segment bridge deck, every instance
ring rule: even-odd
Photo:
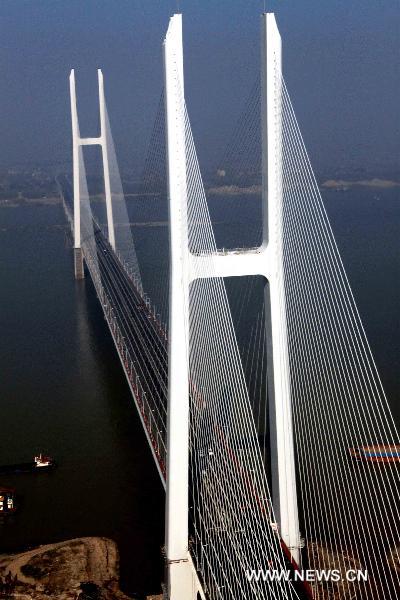
[[[94,220],[93,225],[97,257],[90,256],[91,250],[84,240],[82,244],[87,265],[122,364],[163,482],[165,485],[166,456],[167,384],[168,367],[167,344],[165,333],[146,299],[141,293],[108,242],[98,224]],[[65,212],[71,224],[73,211],[71,186],[66,178],[61,184]]]

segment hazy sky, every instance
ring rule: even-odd
[[[0,164],[60,162],[70,159],[70,127],[68,77],[70,68],[76,68],[81,128],[83,134],[94,135],[98,129],[96,68],[103,68],[111,124],[120,162],[140,170],[162,86],[162,41],[170,15],[176,10],[176,1],[162,0],[0,0],[0,137],[1,141]],[[267,3],[267,8],[276,12],[284,47],[284,73],[308,148],[318,171],[332,172],[347,165],[379,169],[399,162],[400,105],[400,0],[275,0]],[[207,168],[215,163],[222,154],[249,90],[257,76],[259,64],[259,17],[263,3],[257,0],[180,0],[184,18],[186,96],[201,163]]]

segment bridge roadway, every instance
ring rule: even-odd
[[[130,386],[163,479],[165,481],[166,440],[168,373],[168,360],[166,335],[146,298],[140,293],[133,280],[110,245],[97,223],[93,220],[93,227],[97,256],[92,260],[91,271],[92,278],[98,296],[103,305],[103,311],[113,337]],[[72,190],[70,182],[64,177],[59,182],[67,215],[71,219],[73,212]],[[85,256],[90,253],[83,236],[83,247]]]
[[[123,267],[99,228],[95,232],[99,269],[103,288],[109,300],[118,328],[122,335],[124,344],[149,402],[152,402],[152,409],[162,431],[166,431],[167,395],[168,385],[167,381],[168,363],[166,341],[162,336],[161,329],[156,319],[149,309],[130,277]]]

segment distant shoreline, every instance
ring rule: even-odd
[[[30,198],[20,197],[16,198],[4,199],[0,200],[0,208],[13,208],[30,205],[43,206],[56,205],[61,204],[61,198],[57,196],[50,197]]]
[[[398,181],[376,178],[371,179],[357,180],[338,180],[330,179],[321,184],[321,188],[326,189],[346,189],[354,187],[362,187],[380,189],[392,189],[400,186],[400,182]]]
[[[400,181],[389,179],[383,179],[375,177],[370,179],[361,179],[357,180],[343,179],[327,179],[319,186],[322,191],[336,190],[345,191],[352,188],[387,189],[391,189],[400,188]],[[61,204],[61,198],[55,195],[32,198],[27,198],[22,196],[0,199],[0,208],[15,208],[25,206],[53,206]],[[223,185],[207,188],[207,194],[211,196],[236,196],[257,195],[261,193],[261,186],[257,185],[242,186],[232,185]],[[123,196],[127,199],[141,197],[141,193],[127,193]],[[91,198],[92,201],[104,200],[103,194],[94,194]],[[150,196],[156,196],[160,194],[143,194]],[[156,224],[164,226],[164,222]]]

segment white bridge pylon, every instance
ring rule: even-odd
[[[165,93],[165,109],[170,237],[170,283],[168,395],[167,438],[166,517],[166,555],[168,567],[168,598],[172,600],[197,600],[197,594],[205,599],[196,571],[189,553],[189,363],[188,283],[188,267],[187,256],[188,240],[185,204],[187,196],[186,177],[185,121],[182,109],[184,93],[182,32],[182,14],[176,14],[171,18],[164,43]]]
[[[75,266],[75,276],[78,280],[84,276],[83,261],[83,257],[81,245],[81,198],[80,179],[81,175],[80,170],[80,154],[82,146],[91,146],[100,145],[102,154],[103,170],[109,242],[115,252],[115,233],[112,202],[109,162],[107,140],[106,114],[104,88],[104,83],[102,71],[98,69],[99,110],[100,118],[100,134],[98,137],[84,138],[80,136],[79,124],[77,110],[75,75],[74,69],[72,69],[70,75],[70,88],[72,131],[73,157],[73,179],[74,201],[74,244]]]
[[[170,279],[169,380],[167,451],[166,547],[169,575],[169,598],[173,600],[188,600],[196,597],[196,581],[188,550],[189,405],[189,284],[199,278],[206,278],[257,275],[265,277],[269,284],[269,292],[265,295],[270,333],[268,339],[268,388],[270,412],[272,482],[273,505],[280,535],[298,564],[300,560],[300,539],[295,469],[292,415],[282,251],[282,104],[281,39],[273,13],[266,13],[261,16],[262,163],[263,242],[258,249],[198,255],[189,251],[187,220],[187,197],[185,131],[183,57],[182,42],[182,20],[179,14],[172,16],[164,43],[168,189],[170,225]]]

